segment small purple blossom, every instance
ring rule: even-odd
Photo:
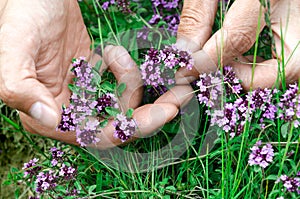
[[[137,126],[137,125],[134,119],[127,118],[124,114],[121,113],[117,115],[115,120],[113,123],[114,128],[115,126],[114,136],[115,138],[119,138],[122,142],[124,142],[131,138],[134,133],[135,133]]]
[[[55,147],[52,147],[50,150],[50,151],[52,154],[52,158],[51,162],[52,166],[56,166],[58,163],[63,161],[63,158],[64,152],[60,150]]]
[[[298,92],[298,85],[296,84],[291,84],[293,85],[289,85],[289,87],[286,91],[281,97],[280,99],[280,103],[278,105],[280,109],[280,111],[279,118],[287,122],[294,122],[294,127],[296,128],[300,126],[300,121],[299,123],[300,115],[300,95]]]
[[[86,146],[90,144],[98,142],[99,140],[95,135],[101,132],[97,130],[93,127],[94,130],[90,131],[91,127],[91,124],[88,120],[92,117],[94,117],[98,114],[94,111],[99,102],[96,99],[96,86],[93,82],[94,72],[93,74],[92,66],[86,61],[84,57],[80,57],[79,59],[74,60],[72,66],[73,66],[72,70],[75,76],[75,79],[71,97],[70,100],[71,101],[69,107],[63,109],[62,118],[61,122],[58,127],[58,129],[64,132],[69,131],[76,131],[77,140],[81,146]],[[55,159],[52,164],[56,164]],[[97,124],[94,121],[93,125]]]
[[[146,86],[149,85],[155,87],[155,88],[161,85],[164,86],[172,86],[175,82],[174,78],[176,70],[181,67],[185,67],[187,70],[191,70],[194,63],[190,53],[186,51],[182,51],[178,49],[175,45],[170,45],[172,46],[167,46],[163,49],[159,51],[153,48],[150,48],[145,56],[145,61],[141,64],[140,69],[142,77]]]
[[[35,182],[36,186],[36,192],[40,194],[44,193],[46,191],[54,189],[57,185],[57,176],[56,176],[54,171],[52,170],[51,170],[47,172],[40,172],[37,176],[37,178]]]
[[[251,154],[250,154],[248,162],[250,166],[255,165],[257,165],[263,168],[265,168],[271,163],[272,163],[274,155],[274,151],[272,145],[268,143],[266,145],[262,146],[261,147],[262,143],[260,139],[259,141],[255,142],[257,143],[251,148]]]
[[[222,81],[220,77],[218,76],[220,75],[219,73],[213,74],[208,74],[204,73],[199,75],[200,78],[196,85],[199,87],[199,91],[198,98],[199,102],[204,104],[211,108],[215,106],[215,103],[220,95],[222,90],[222,86],[221,83]]]
[[[36,158],[33,158],[33,159],[28,162],[29,163],[24,163],[24,165],[22,169],[26,172],[24,172],[24,177],[28,177],[29,176],[30,178],[37,175],[37,174],[41,169],[42,167],[37,165],[36,163],[40,160]]]
[[[63,177],[64,179],[69,181],[70,180],[76,179],[75,178],[77,174],[77,170],[74,168],[70,166],[65,166],[67,165],[63,164],[62,165],[59,172],[59,176]]]
[[[108,113],[105,110],[106,107],[110,107],[119,108],[117,101],[117,99],[114,94],[110,93],[106,93],[108,94],[105,94],[98,98],[97,101],[96,109],[97,109],[99,115],[105,115]]]
[[[231,94],[237,94],[241,93],[242,89],[242,87],[240,83],[240,81],[236,76],[235,72],[234,72],[232,67],[230,66],[225,66],[223,67],[223,71],[224,77],[223,75],[223,80],[225,84],[225,90],[228,97]]]
[[[282,182],[284,187],[285,187],[288,192],[297,192],[295,193],[300,194],[300,178],[296,177],[290,177],[286,175],[282,175],[276,180],[275,184],[276,183]]]
[[[111,0],[109,1],[104,1],[106,2],[102,3],[102,6],[101,6],[103,10],[108,10],[109,7],[114,5],[120,10],[124,13],[132,13],[131,9],[130,8],[130,1],[128,0]]]

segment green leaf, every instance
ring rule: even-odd
[[[114,84],[111,83],[107,81],[106,81],[102,83],[101,86],[102,89],[110,92],[113,92],[115,88],[113,87],[115,87]]]
[[[88,191],[89,195],[92,195],[93,194],[95,189],[96,189],[96,185],[93,185],[89,187]]]
[[[121,97],[123,92],[124,92],[126,88],[126,84],[124,83],[122,83],[118,85],[117,90],[117,96],[120,97]]]
[[[102,64],[102,60],[99,61],[95,64],[94,69],[98,72],[99,71]]]
[[[283,138],[286,138],[287,136],[290,123],[288,122],[284,124],[281,126],[281,134]]]
[[[270,175],[266,177],[266,180],[277,180],[278,179],[277,175]]]
[[[111,107],[106,107],[105,110],[109,115],[114,117],[118,114],[120,113],[119,109],[118,109]]]
[[[126,117],[131,118],[132,118],[132,116],[134,111],[135,110],[131,108],[129,109],[128,109],[126,113]]]
[[[4,185],[11,185],[12,183],[12,181],[10,180],[6,180],[1,184]]]
[[[101,121],[99,125],[100,127],[101,128],[105,128],[103,127],[107,126],[108,122],[108,119],[105,119]]]

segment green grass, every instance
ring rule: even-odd
[[[193,104],[188,107],[184,116],[176,118],[172,123],[165,126],[154,136],[136,141],[126,146],[103,152],[66,145],[25,132],[21,126],[16,111],[10,110],[1,102],[0,139],[1,137],[0,147],[1,151],[0,156],[0,176],[2,180],[0,187],[0,198],[27,198],[28,195],[32,195],[34,190],[33,183],[22,181],[22,169],[23,163],[34,157],[40,158],[41,165],[47,168],[49,164],[49,148],[53,146],[60,146],[68,155],[68,160],[78,168],[78,176],[74,186],[81,190],[81,194],[88,198],[208,198],[271,198],[277,198],[281,192],[282,185],[274,183],[278,176],[282,174],[294,175],[300,168],[299,136],[300,130],[291,127],[287,128],[284,136],[283,121],[278,120],[266,124],[266,129],[259,129],[256,122],[248,123],[242,135],[231,139],[224,133],[218,129],[209,128],[209,117],[204,113],[205,109],[202,105],[195,111]],[[94,1],[87,0],[81,3],[81,9],[87,26],[96,47],[100,44],[102,51],[105,44],[120,44],[129,49],[134,49],[130,53],[137,61],[144,49],[137,50],[131,41],[136,40],[120,33],[129,30],[141,29],[151,17],[151,11],[140,9],[135,16],[127,16],[120,12],[106,12],[98,8]],[[272,142],[276,155],[273,164],[264,169],[247,165],[250,149],[258,139],[268,142]],[[270,35],[270,30],[267,26],[261,34],[257,34],[255,45],[245,54],[252,54],[266,58],[270,58],[273,47],[272,37],[266,38],[264,34]],[[218,134],[219,136],[211,150],[206,150],[203,145],[208,129],[212,135]],[[224,13],[220,10],[217,15],[214,27],[214,31],[221,27]],[[165,42],[174,41],[175,38],[153,37],[153,42],[159,46]],[[286,194],[286,198],[296,198],[295,194]],[[288,156],[290,151],[294,151],[294,155]],[[151,155],[137,156],[142,153]],[[180,158],[172,159],[180,154]],[[144,6],[150,6],[145,1]],[[154,26],[153,31],[158,31]],[[194,118],[198,118],[196,124]],[[175,138],[178,142],[172,142]],[[180,137],[176,137],[179,133]]]

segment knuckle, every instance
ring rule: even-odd
[[[5,103],[9,105],[14,101],[14,98],[15,100],[17,96],[16,92],[17,90],[17,86],[13,83],[2,83],[0,87],[0,94],[1,98],[3,101]]]
[[[233,56],[238,56],[244,53],[248,50],[250,49],[254,42],[254,41],[252,38],[252,36],[244,32],[244,31],[235,30],[231,32],[227,35],[229,36],[227,42],[227,48],[230,49]]]

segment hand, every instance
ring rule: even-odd
[[[89,56],[90,50],[90,40],[81,16],[77,1],[69,0],[55,0],[51,2],[43,0],[9,0],[1,1],[0,36],[0,97],[8,106],[18,109],[22,118],[25,118],[25,114],[37,120],[43,125],[54,129],[58,124],[60,120],[61,104],[67,102],[70,94],[67,86],[72,77],[69,71],[72,58],[82,56]]]
[[[295,81],[300,77],[300,68],[298,67],[300,62],[300,51],[298,46],[300,39],[300,29],[297,25],[297,19],[300,15],[300,2],[295,0],[270,1],[271,5],[271,26],[274,36],[278,56],[270,60],[264,60],[257,58],[257,62],[252,78],[252,68],[253,56],[242,57],[242,54],[249,50],[254,43],[256,38],[256,32],[262,30],[265,25],[264,16],[266,9],[262,7],[259,1],[236,0],[231,7],[225,17],[222,28],[218,31],[204,44],[203,49],[194,53],[193,56],[195,60],[195,67],[192,71],[180,70],[176,75],[177,83],[184,84],[188,81],[190,82],[198,78],[200,73],[216,71],[218,63],[218,55],[223,55],[220,57],[221,65],[229,64],[233,66],[237,75],[242,81],[243,86],[247,89],[261,87],[271,87],[276,80],[278,71],[278,61],[285,60],[285,72],[287,83]],[[192,31],[186,34],[186,38],[202,38],[202,42],[207,38],[201,34],[202,30],[198,28],[199,24],[210,24],[207,18],[203,18],[203,10],[195,11],[192,6],[183,6],[188,10],[184,10],[185,18],[195,21],[194,25],[189,24],[184,21],[180,24],[180,28],[184,30],[187,25]],[[284,57],[281,57],[281,39],[283,39],[284,45]],[[215,8],[216,4],[208,8],[202,7],[209,13]],[[198,1],[187,1],[186,4],[192,4]],[[185,45],[189,46],[190,41],[185,41]],[[281,28],[284,35],[281,38]],[[234,61],[234,58],[238,58],[238,61]],[[199,31],[198,35],[195,30]]]
[[[107,46],[104,51],[103,59],[104,61],[100,69],[101,70],[107,69],[113,73],[117,80],[118,84],[124,83],[126,84],[126,88],[121,97],[118,101],[122,111],[125,112],[130,108],[136,108],[133,114],[133,117],[138,125],[137,132],[135,133],[133,138],[123,143],[121,140],[114,137],[114,131],[113,120],[109,120],[108,125],[100,130],[102,131],[96,136],[101,140],[95,145],[91,143],[91,147],[96,147],[100,149],[107,149],[121,144],[125,144],[137,138],[141,138],[151,133],[155,130],[171,120],[177,115],[178,109],[172,103],[166,103],[150,104],[137,108],[141,101],[143,92],[141,76],[137,66],[125,49],[122,47]],[[23,124],[29,131],[57,139],[77,145],[75,132],[59,132],[52,128],[46,128],[45,126],[41,126],[38,122],[23,114]]]
[[[90,40],[83,22],[77,1],[69,0],[62,1],[56,0],[49,5],[49,1],[39,0],[28,1],[24,0],[0,1],[0,97],[7,105],[20,111],[21,120],[25,128],[31,132],[70,143],[76,144],[75,132],[62,133],[55,130],[61,118],[61,108],[62,104],[68,104],[70,95],[68,85],[71,81],[73,76],[70,71],[72,59],[81,56],[90,57]],[[142,91],[136,86],[139,81],[139,74],[135,65],[129,69],[123,70],[122,66],[133,65],[130,56],[126,53],[120,54],[116,48],[105,50],[106,61],[108,66],[114,73],[119,81],[124,81],[128,85],[121,101],[123,105],[131,108],[135,108],[139,102]],[[178,110],[173,104],[158,104],[156,105],[147,105],[136,110],[133,117],[137,120],[141,134],[140,136],[151,132],[160,125],[170,120],[176,116]],[[111,147],[122,143],[113,137],[113,128],[110,123],[103,131],[100,136],[101,141],[98,147],[103,148]],[[125,77],[135,77],[130,81]]]

